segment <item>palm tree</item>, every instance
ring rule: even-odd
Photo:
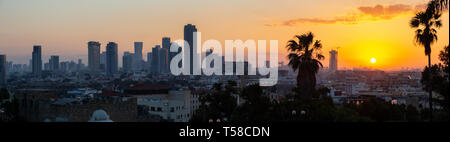
[[[297,80],[297,88],[301,93],[302,97],[305,97],[306,99],[310,99],[315,88],[316,82],[316,75],[321,67],[323,67],[322,63],[319,61],[324,59],[324,56],[320,53],[322,46],[320,40],[314,40],[314,35],[310,32],[305,34],[299,35],[294,36],[299,41],[292,40],[288,41],[287,47],[290,54],[288,55],[289,61],[289,66],[293,68],[294,71],[298,71]]]
[[[435,13],[439,13],[443,11],[441,10],[445,10],[448,9],[448,0],[431,0],[428,4],[427,11],[430,10],[434,11]]]
[[[437,13],[433,10],[431,10],[427,9],[425,12],[421,12],[417,13],[415,17],[414,16],[410,22],[410,24],[411,28],[415,28],[416,29],[415,36],[415,42],[424,47],[425,49],[425,55],[428,56],[428,66],[430,69],[431,65],[431,45],[435,42],[437,41],[437,32],[436,28],[440,28],[442,25],[440,18],[441,14]],[[429,97],[430,115],[430,120],[432,120],[432,90],[428,89],[429,93]],[[431,84],[428,85],[431,87]],[[430,82],[432,81],[427,81]]]

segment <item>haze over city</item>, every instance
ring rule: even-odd
[[[372,68],[384,70],[396,70],[404,68],[417,68],[421,69],[428,63],[422,48],[414,43],[414,31],[407,24],[416,11],[424,8],[427,0],[413,0],[409,1],[395,0],[355,0],[335,1],[331,0],[311,1],[286,0],[282,1],[252,0],[209,1],[203,0],[159,1],[130,0],[126,1],[116,0],[82,0],[78,1],[42,0],[38,1],[20,0],[0,0],[0,54],[8,54],[8,60],[17,63],[29,63],[33,45],[42,45],[43,60],[48,60],[51,55],[60,55],[62,60],[76,60],[80,58],[87,64],[87,41],[101,41],[103,52],[107,42],[112,41],[117,42],[120,58],[124,51],[133,51],[133,42],[138,41],[144,42],[144,53],[150,52],[153,46],[161,43],[161,38],[167,36],[174,40],[183,38],[183,25],[190,23],[194,23],[202,34],[202,40],[215,39],[220,41],[237,39],[246,40],[250,39],[259,40],[279,40],[279,59],[287,64],[285,45],[296,33],[314,32],[317,38],[322,41],[325,58],[324,65],[328,67],[328,50],[339,49],[339,68]],[[438,31],[439,40],[432,48],[432,63],[438,63],[438,51],[448,43],[449,26],[443,26]],[[448,12],[444,12],[442,17],[443,25],[449,24]],[[372,57],[376,59],[376,63],[371,62]]]

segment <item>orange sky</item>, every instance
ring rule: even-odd
[[[183,25],[190,23],[195,24],[202,33],[202,40],[215,39],[221,41],[238,39],[245,40],[249,39],[260,40],[279,40],[280,60],[286,60],[286,54],[285,43],[295,35],[312,31],[324,44],[323,52],[326,58],[323,62],[328,67],[328,51],[339,46],[339,68],[368,67],[386,70],[400,69],[404,67],[415,68],[423,68],[427,63],[427,59],[424,54],[423,48],[415,45],[413,41],[414,31],[408,24],[415,11],[423,7],[427,0],[338,0],[273,0],[234,0],[222,1],[200,0],[171,0],[157,1],[129,0],[125,1],[117,0],[42,0],[38,1],[18,0],[0,0],[0,54],[7,54],[9,60],[19,63],[27,63],[31,56],[32,45],[37,44],[43,45],[44,62],[51,55],[61,55],[63,60],[82,58],[86,64],[87,42],[92,40],[102,42],[102,51],[108,41],[116,41],[119,45],[120,57],[124,51],[133,51],[133,41],[144,41],[144,53],[149,52],[154,45],[161,44],[162,36],[168,36],[174,39],[182,39]],[[444,26],[438,30],[440,40],[433,46],[432,55],[432,63],[438,62],[437,53],[445,45],[449,44],[449,16],[446,12],[442,18]],[[377,58],[375,65],[370,63],[371,58]]]

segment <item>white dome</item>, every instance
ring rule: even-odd
[[[92,115],[90,120],[88,121],[91,122],[112,122],[114,121],[110,120],[109,116],[104,110],[100,109],[95,111],[94,112]]]

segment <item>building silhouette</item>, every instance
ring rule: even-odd
[[[33,45],[32,60],[32,71],[33,75],[38,76],[40,76],[42,72],[42,50],[40,45],[35,45],[34,47]]]
[[[193,44],[194,42],[194,32],[197,32],[197,30],[196,26],[191,24],[186,24],[184,28],[184,38],[185,42],[187,42],[190,49],[188,53],[186,52],[183,53],[185,54],[189,54],[190,59],[189,60],[190,66],[189,64],[190,70],[189,74],[193,74],[193,72],[194,66],[193,68],[194,59],[198,59],[197,58],[193,56],[197,56],[197,50],[194,46]],[[184,45],[185,47],[188,45]]]
[[[143,63],[143,42],[134,42],[134,58],[132,62],[133,62],[132,67],[135,70],[142,70],[143,68],[142,69]]]
[[[147,55],[147,70],[151,72],[152,58],[152,52],[148,52]]]
[[[160,72],[160,60],[159,62],[160,56],[159,58],[160,45],[156,45],[152,50],[151,66],[151,73],[154,74],[159,74]]]
[[[167,73],[169,68],[168,63],[169,65],[168,60],[168,49],[164,48],[160,48],[159,51],[159,61],[160,69],[159,67],[160,71],[158,72],[163,73]]]
[[[113,42],[109,42],[106,47],[106,75],[113,75],[117,73],[118,71],[118,46],[117,44]]]
[[[133,66],[133,59],[135,55],[131,54],[133,53],[128,52],[124,52],[122,60],[122,65],[123,71],[127,72],[131,72],[133,69],[132,64]]]
[[[6,85],[7,81],[6,76],[7,78],[7,66],[6,55],[0,55],[0,87],[4,87]]]
[[[101,44],[99,42],[91,41],[89,42],[88,43],[88,67],[90,71],[92,71],[96,72],[100,70],[100,54]]]
[[[107,55],[106,57],[106,51],[105,51],[101,53],[100,56],[100,71],[102,72],[106,72],[106,63],[107,57],[106,59]]]
[[[59,56],[51,56],[51,58],[49,60],[49,67],[50,71],[58,71],[59,69]]]
[[[170,73],[170,62],[172,59],[176,54],[175,52],[170,52],[171,42],[171,41],[170,37],[163,37],[162,40],[162,49],[166,50],[166,51],[162,51],[164,52],[168,51],[167,52],[167,55],[165,55],[165,52],[164,54],[164,55],[168,57],[163,57],[165,58],[164,67],[165,65],[164,72],[168,73],[169,71]]]
[[[338,52],[336,50],[332,50],[328,53],[330,53],[329,70],[332,72],[334,72],[338,70],[338,59],[337,61]]]

